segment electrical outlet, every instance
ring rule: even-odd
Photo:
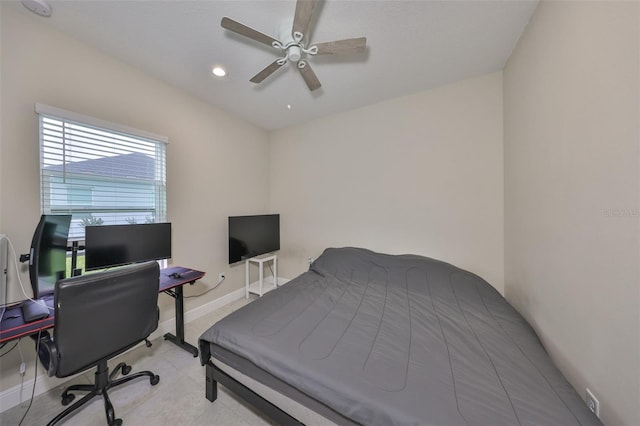
[[[598,400],[591,391],[587,388],[586,389],[586,402],[589,409],[599,418],[599,402]]]
[[[217,282],[222,282],[225,278],[225,274],[221,272],[218,277],[219,281]]]

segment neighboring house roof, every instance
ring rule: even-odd
[[[66,163],[64,170],[67,173],[75,173],[88,175],[103,176],[114,178],[123,178],[147,180],[155,180],[155,161],[153,157],[140,153],[132,153],[109,157]],[[55,171],[63,171],[63,165],[46,166],[45,169]]]

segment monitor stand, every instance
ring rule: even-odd
[[[31,300],[25,300],[22,304],[21,308],[23,316],[24,322],[27,323],[33,322],[47,317],[49,316],[49,309],[45,304],[44,306],[44,301],[38,302]]]

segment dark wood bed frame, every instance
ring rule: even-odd
[[[206,364],[206,382],[205,386],[206,398],[213,403],[217,398],[217,383],[221,384],[238,396],[261,411],[280,425],[287,426],[305,426],[300,422],[278,407],[265,399],[217,367],[209,360]]]

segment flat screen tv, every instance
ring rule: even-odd
[[[89,226],[85,227],[85,267],[86,271],[106,268],[153,260],[158,260],[171,258],[171,223],[153,223],[151,224],[138,224]]]
[[[29,256],[29,274],[34,298],[39,298],[53,293],[55,284],[58,280],[66,277],[67,251],[67,241],[70,227],[71,215],[42,215],[33,235]]]
[[[235,263],[244,260],[263,254],[269,253],[280,249],[280,218],[279,214],[271,214],[267,215],[235,216],[228,217],[229,255],[229,264]]]

